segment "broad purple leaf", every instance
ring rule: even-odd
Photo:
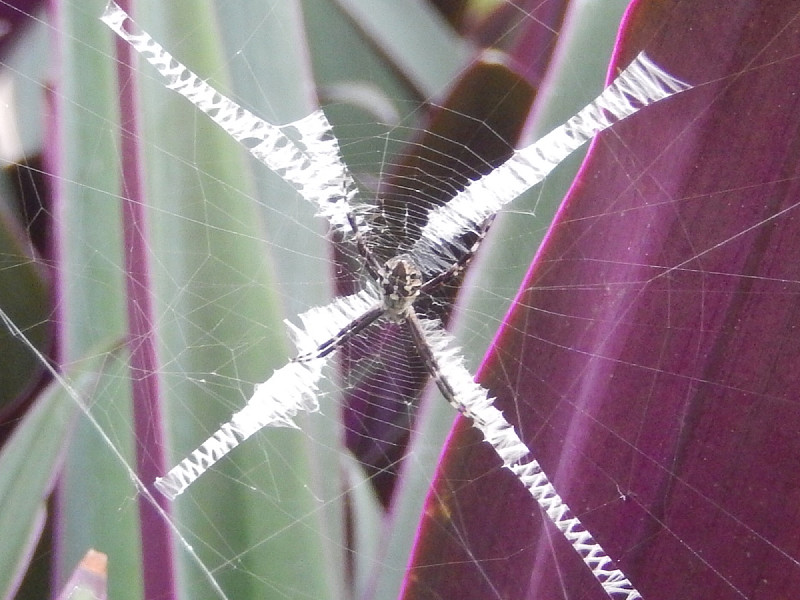
[[[642,48],[669,72],[700,86],[681,96],[649,108],[599,138],[561,210],[479,375],[535,454],[565,500],[647,599],[791,597],[800,587],[798,498],[800,494],[800,404],[796,395],[800,370],[800,221],[797,217],[800,104],[797,94],[800,36],[797,7],[776,1],[702,2],[636,2],[629,11],[613,68],[622,68]],[[466,420],[461,420],[452,435],[426,506],[404,598],[605,598],[588,569]]]

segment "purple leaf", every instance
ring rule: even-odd
[[[800,369],[800,222],[797,218],[800,104],[797,93],[800,39],[796,8],[782,2],[635,2],[628,14],[613,68],[624,67],[641,48],[673,74],[698,85],[697,89],[645,110],[596,141],[480,371],[479,380],[498,397],[497,404],[520,431],[565,500],[647,599],[790,597],[800,586],[798,498],[800,494],[800,406],[796,394]],[[462,419],[453,432],[426,506],[404,598],[605,598],[585,565],[466,420]]]

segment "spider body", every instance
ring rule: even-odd
[[[422,288],[422,277],[418,268],[409,255],[402,254],[386,261],[384,269],[379,274],[383,291],[383,306],[386,316],[390,321],[398,323],[405,321]]]
[[[386,260],[383,264],[369,247],[354,212],[349,212],[346,216],[354,235],[355,246],[368,276],[381,289],[381,302],[340,330],[331,338],[321,344],[313,351],[295,356],[293,362],[306,362],[327,356],[344,345],[372,324],[382,318],[394,323],[407,325],[418,354],[428,374],[434,380],[447,401],[455,406],[459,405],[453,391],[441,376],[438,364],[430,349],[424,347],[424,336],[415,303],[423,295],[428,295],[452,281],[462,273],[473,257],[494,219],[494,214],[482,224],[471,247],[448,268],[426,280],[413,257],[407,253],[401,253]]]

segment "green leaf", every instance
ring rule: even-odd
[[[181,459],[247,399],[254,384],[267,378],[290,355],[280,317],[285,303],[292,313],[325,297],[324,254],[324,239],[306,225],[313,222],[313,209],[302,204],[291,189],[246,156],[245,152],[184,100],[177,97],[144,64],[140,82],[144,128],[138,140],[146,159],[150,256],[157,320],[155,332],[161,361],[160,374],[166,409],[166,424],[173,460]],[[263,597],[277,588],[319,597],[340,585],[331,574],[341,572],[340,506],[332,499],[319,511],[317,497],[336,498],[340,489],[328,477],[313,485],[314,473],[335,473],[339,454],[311,452],[308,435],[271,431],[257,442],[245,445],[174,504],[182,594],[189,598],[214,595],[211,577],[232,597]],[[116,106],[110,33],[98,19],[103,5],[98,2],[94,10],[72,6],[80,35],[67,36],[64,103],[70,150],[61,178],[78,183],[66,191],[63,232],[70,262],[59,267],[67,285],[64,329],[74,341],[67,350],[71,357],[96,330],[125,330],[123,270],[118,257],[121,239],[115,174],[119,165],[113,136]],[[99,399],[92,408],[101,430],[83,426],[76,437],[63,479],[59,544],[64,548],[58,572],[66,573],[89,545],[109,554],[110,596],[140,598],[139,553],[136,504],[140,500],[126,472],[110,455],[106,432],[131,466],[133,434],[127,389]],[[191,68],[227,90],[226,59],[234,53],[220,43],[220,24],[210,5],[196,2],[152,3],[138,3],[142,26]],[[271,118],[306,115],[311,105],[299,103],[311,85],[292,69],[274,74],[270,89],[258,88],[259,113]],[[275,30],[258,33],[284,49],[269,51],[297,55],[303,41],[297,28],[286,27],[297,10],[288,6],[286,15],[269,21]],[[262,48],[233,40],[228,43],[258,55]],[[91,70],[91,82],[83,80],[92,61],[105,58],[103,65]],[[299,302],[289,300],[301,286],[305,294]],[[126,579],[114,578],[115,569],[125,569]],[[274,284],[273,271],[281,272],[281,286]],[[241,54],[244,66],[253,67],[247,54]],[[97,190],[95,205],[87,190]]]
[[[0,528],[3,532],[3,542],[0,546],[0,597],[9,597],[27,568],[30,557],[41,533],[48,510],[47,503],[56,475],[65,455],[65,449],[79,413],[77,399],[88,399],[111,382],[120,380],[120,368],[125,366],[111,359],[105,346],[102,353],[94,353],[92,360],[75,364],[69,372],[46,387],[28,411],[0,452]]]

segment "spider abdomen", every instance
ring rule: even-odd
[[[383,305],[386,312],[386,317],[395,322],[401,322],[405,320],[409,310],[418,296],[422,285],[422,278],[418,268],[409,255],[402,254],[386,261],[383,272],[381,275],[383,291]]]

